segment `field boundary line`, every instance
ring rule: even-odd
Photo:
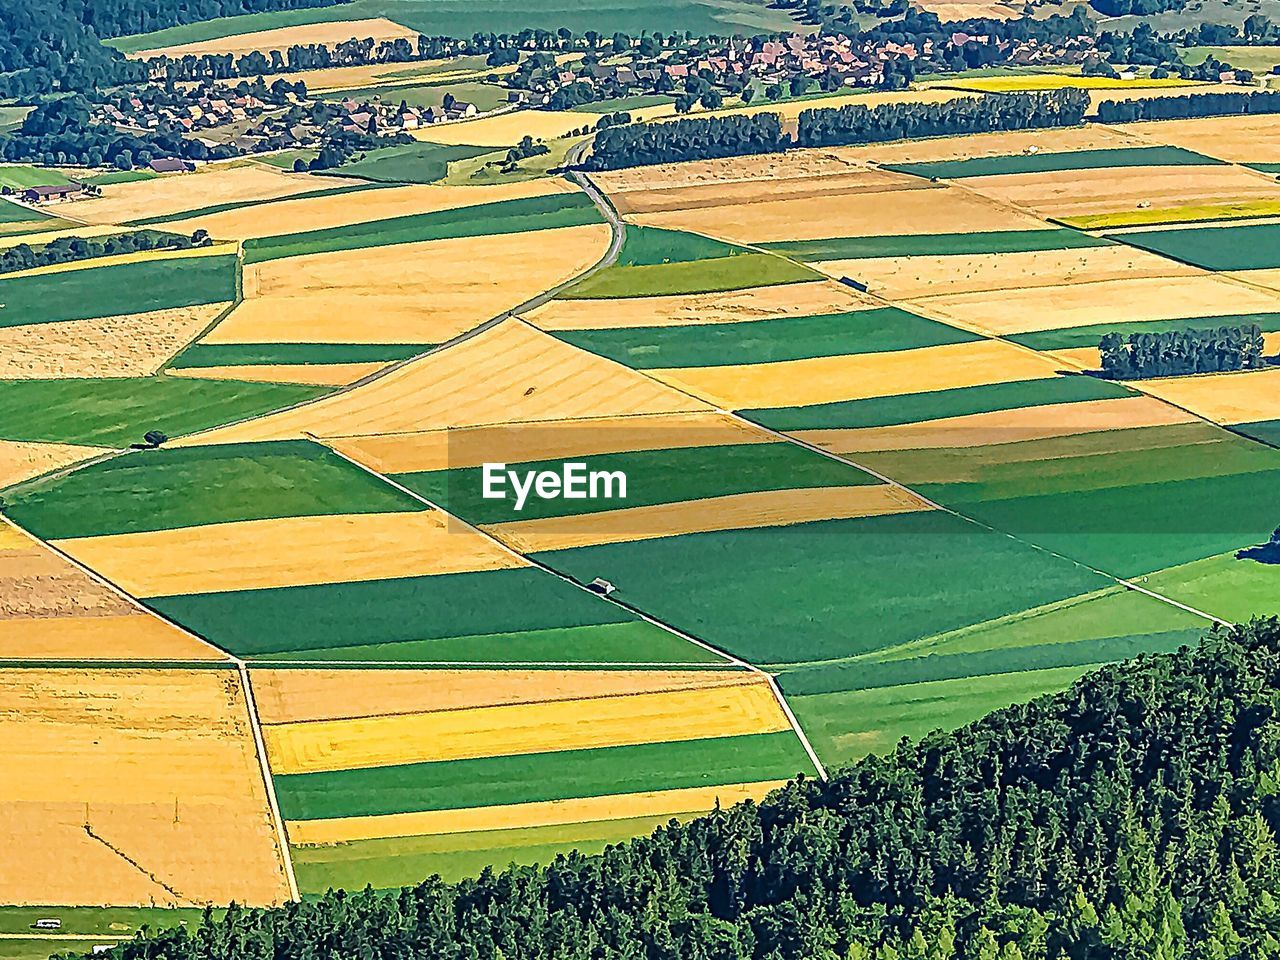
[[[612,597],[595,593],[578,581],[533,558],[523,555],[502,541],[464,519],[444,510],[437,504],[362,463],[335,449],[336,454],[359,468],[391,485],[422,503],[439,511],[497,546],[504,551],[578,589],[624,609],[645,621],[709,652],[765,678],[791,729],[795,733],[806,753],[814,764],[820,778],[825,781],[827,774],[813,747],[770,674],[750,663],[670,624],[665,622],[630,604]]]
[[[153,375],[158,376],[166,373],[180,356],[222,324],[230,315],[244,303],[244,240],[236,240],[236,250],[234,275],[235,287],[235,295],[231,303],[214,317],[209,323],[169,356],[160,366]]]
[[[239,676],[254,742],[272,821],[291,900],[297,903],[301,899],[286,832],[285,822],[280,809],[268,760],[265,741],[248,670],[244,660],[238,660],[237,664]]]
[[[413,669],[428,670],[458,668],[518,669],[523,668],[589,669],[614,668],[648,669],[653,668],[676,669],[695,671],[724,671],[740,666],[732,663],[698,663],[663,661],[547,661],[539,660],[517,661],[426,661],[404,660],[321,660],[307,659],[273,660],[248,658],[245,664],[252,669],[313,669],[331,667],[338,669]]]

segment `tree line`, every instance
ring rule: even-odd
[[[1098,121],[1105,123],[1119,123],[1144,120],[1156,120],[1246,114],[1267,114],[1280,112],[1280,91],[1256,91],[1252,92],[1211,93],[1121,101],[1102,101],[1098,107]]]
[[[1258,325],[1226,326],[1209,329],[1194,329],[1132,334],[1109,333],[1099,343],[1102,369],[1105,376],[1116,379],[1132,379],[1260,369],[1266,365],[1264,358],[1265,344],[1263,332]]]
[[[209,245],[211,241],[206,231],[200,229],[191,235],[183,235],[151,230],[140,230],[132,232],[100,237],[87,238],[71,236],[57,238],[36,248],[24,243],[5,250],[0,256],[0,274],[35,268],[49,265],[152,250],[180,250]]]
[[[745,803],[608,848],[600,855],[561,854],[545,867],[514,866],[453,884],[434,877],[395,892],[331,892],[312,900],[269,909],[234,909],[187,928],[148,933],[107,951],[108,960],[373,960],[504,958],[508,960],[1089,960],[1223,960],[1280,956],[1280,869],[1275,832],[1280,825],[1280,619],[1216,632],[1198,647],[1111,665],[1088,675],[1064,693],[1004,709],[951,733],[937,732],[834,773],[828,782],[800,779],[758,804]]]
[[[683,119],[669,122],[608,127],[598,134],[586,164],[589,169],[606,170],[629,166],[776,152],[790,145],[790,137],[783,133],[780,116],[772,113],[760,113],[749,116],[738,115]]]

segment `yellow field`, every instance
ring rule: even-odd
[[[208,40],[138,51],[128,56],[139,59],[166,56],[179,59],[188,54],[199,56],[210,54],[243,54],[255,51],[266,52],[274,50],[286,51],[292,45],[324,44],[331,46],[355,38],[363,39],[370,38],[376,41],[404,38],[416,42],[418,33],[384,18],[368,19],[308,24],[240,34]]]
[[[964,186],[1003,202],[1035,210],[1043,216],[1057,218],[1140,209],[1140,204],[1148,204],[1153,208],[1263,200],[1280,202],[1280,184],[1266,175],[1233,166],[1156,166],[1001,175],[967,178]]]
[[[1123,279],[1050,287],[933,297],[916,300],[934,314],[974,329],[996,335],[1090,325],[1109,320],[1122,322],[1274,311],[1280,309],[1280,298],[1268,293],[1209,274],[1184,276]]]
[[[887,485],[861,485],[857,486],[742,493],[685,502],[626,508],[570,517],[506,522],[484,527],[486,531],[521,552],[536,552],[633,541],[694,533],[790,525],[822,520],[888,515],[929,509],[928,505],[900,489]]]
[[[956,188],[919,182],[911,188],[858,194],[848,203],[838,195],[789,200],[767,200],[710,208],[635,215],[628,219],[637,224],[698,232],[726,240],[747,243],[853,236],[902,235],[1027,229],[1042,227],[1044,223]]]
[[[676,326],[747,321],[850,311],[880,305],[879,301],[837,283],[818,281],[751,288],[731,292],[609,300],[553,300],[525,315],[525,319],[544,330],[610,329],[641,326]]]
[[[303,81],[311,93],[328,92],[373,86],[412,83],[415,77],[404,75],[405,71],[415,69],[403,63],[377,63],[361,65],[328,67],[282,74],[267,74],[263,81],[269,86],[279,78],[291,83]],[[419,74],[422,83],[440,83],[482,79],[491,74],[504,75],[515,72],[515,64],[494,67],[472,68],[458,68]],[[570,59],[581,59],[584,55],[580,53],[556,56],[559,63]],[[233,85],[239,81],[235,77],[217,82]]]
[[[75,202],[73,216],[98,224],[116,224],[155,216],[168,215],[221,203],[244,202],[278,198],[325,187],[327,182],[306,174],[287,173],[269,166],[257,164],[228,165],[210,164],[193,172],[105,186],[102,197]],[[182,232],[180,228],[167,224],[164,229]]]
[[[16,484],[56,469],[91,457],[103,452],[103,448],[64,444],[4,440],[0,439],[0,489]]]
[[[176,232],[187,232],[203,227],[214,237],[239,240],[324,229],[415,214],[434,212],[479,204],[572,191],[572,187],[560,180],[545,179],[519,183],[485,186],[414,185],[316,197],[297,197],[167,224],[166,229]],[[309,179],[312,191],[342,184],[337,181],[313,176]]]
[[[382,473],[392,474],[475,467],[487,462],[517,463],[538,460],[566,459],[634,451],[773,442],[781,442],[763,430],[722,413],[694,412],[560,421],[555,423],[513,426],[505,424],[416,433],[335,439],[329,446]]]
[[[733,179],[679,186],[661,186],[661,179],[656,179],[655,186],[610,193],[610,197],[621,214],[635,214],[680,211],[736,204],[751,204],[768,201],[813,199],[838,195],[849,196],[903,189],[928,189],[928,182],[902,174],[870,168],[860,169],[849,166],[844,173],[806,178],[786,178],[778,180],[749,180]]]
[[[1055,375],[1052,361],[999,341],[979,341],[892,352],[815,358],[771,363],[697,368],[677,368],[649,371],[653,376],[726,409],[739,409],[805,405],[1050,377]]]
[[[356,390],[243,424],[220,428],[177,441],[181,445],[300,437],[305,430],[323,437],[358,436],[488,424],[702,410],[706,405],[626,368],[573,347],[516,320],[507,320],[480,334],[403,367]]]
[[[1193,422],[1195,418],[1171,405],[1146,397],[1131,397],[1014,409],[883,427],[852,429],[825,429],[793,432],[798,439],[842,455],[858,453],[937,448],[961,448],[1011,443],[1113,430]]]
[[[756,102],[749,106],[723,108],[712,111],[696,110],[687,115],[697,118],[711,116],[721,117],[738,115],[747,116],[765,112],[778,114],[784,122],[796,120],[801,112],[817,107],[834,108],[857,103],[870,107],[886,104],[900,104],[909,103],[926,104],[943,103],[969,95],[959,91],[939,89],[918,89],[895,91],[849,91],[821,97],[772,103],[765,100]],[[669,119],[682,119],[672,114]]]
[[[885,257],[818,262],[811,265],[834,277],[852,277],[867,285],[871,293],[890,299],[909,299],[1000,290],[1062,285],[1132,277],[1189,275],[1201,272],[1195,268],[1124,245],[1102,247],[1011,253],[962,255]]]
[[[226,659],[220,652],[162,620],[147,613],[93,579],[42,544],[5,522],[0,520],[0,658],[57,659]]]
[[[24,243],[34,247],[43,245],[51,241],[65,237],[78,238],[94,238],[122,233],[122,227],[112,224],[78,224],[54,227],[51,223],[48,228],[36,232],[20,233],[12,233],[0,235],[0,249],[8,249]],[[65,224],[66,220],[57,220],[52,223]],[[69,205],[78,206],[78,201]],[[35,225],[27,224],[28,229]]]
[[[1247,218],[1280,217],[1280,200],[1257,200],[1240,202],[1212,204],[1196,204],[1162,208],[1147,208],[1066,218],[1060,218],[1063,223],[1081,230],[1102,230],[1122,227]]]
[[[1227,161],[1243,163],[1280,162],[1280,116],[1272,114],[1188,119],[1131,124],[1120,128],[1141,136],[1146,136],[1174,146],[1179,146]]]
[[[1131,80],[1116,78],[1046,73],[999,77],[965,78],[954,81],[939,81],[940,85],[956,89],[984,93],[1002,93],[1032,91],[1046,91],[1070,88],[1116,90],[1148,90],[1154,88],[1178,88],[1178,93],[1189,93],[1202,83],[1174,77],[1159,79],[1139,76]]]
[[[546,140],[564,137],[574,130],[585,127],[593,130],[601,115],[588,112],[519,109],[476,119],[430,125],[410,133],[415,139],[437,144],[506,147],[518,142],[524,136]]]
[[[145,597],[359,581],[500,569],[524,565],[522,561],[435,510],[404,513],[335,515],[243,521],[150,532],[113,535],[56,541],[58,547],[136,596]]]
[[[1127,101],[1153,99],[1176,96],[1196,96],[1221,93],[1242,93],[1242,87],[1237,84],[1215,83],[1205,83],[1201,82],[1190,88],[1175,87],[1120,89],[1092,89],[1088,91],[1091,102],[1091,110],[1095,112],[1101,102]],[[1141,125],[1135,124],[1122,124],[1112,128],[1123,131],[1131,130]],[[1150,138],[1160,142],[1167,142],[1161,137]]]
[[[984,133],[971,135],[897,142],[864,146],[837,148],[833,151],[836,155],[854,161],[894,164],[951,160],[1021,154],[1033,149],[1039,152],[1061,152],[1141,146],[1149,146],[1150,142],[1119,129],[1091,124],[1083,127]]]
[[[287,822],[290,843],[297,845],[321,845],[387,837],[409,836],[570,824],[607,820],[708,812],[716,806],[727,807],[748,799],[759,800],[790,781],[781,780],[713,787],[702,787],[507,805],[389,815]]]
[[[602,224],[490,236],[440,240],[287,258],[248,266],[244,274],[245,302],[202,341],[208,343],[304,342],[441,343],[582,272],[603,257],[609,242],[609,228]]]
[[[23,868],[0,871],[0,900],[8,904],[53,903],[69,905],[134,904],[279,903],[288,897],[280,853],[268,814],[264,784],[237,675],[232,670],[60,670],[40,668],[0,673],[0,746],[6,761],[6,786],[0,804],[0,859]]]
[[[96,319],[24,325],[0,328],[0,379],[25,379],[139,377],[153,374],[228,307],[228,303],[211,304]]]
[[[944,23],[970,19],[977,17],[993,19],[1015,19],[1021,16],[1021,9],[1010,3],[1004,3],[997,0],[924,0],[920,5],[921,9],[937,14]]]
[[[255,668],[251,677],[262,722],[278,724],[496,706],[510,704],[575,700],[737,685],[750,677],[743,669],[653,670],[562,670],[520,669],[464,670],[333,669]]]
[[[790,728],[765,678],[754,674],[743,676],[741,684],[566,701],[528,703],[264,726],[264,733],[273,771],[276,775],[388,766],[412,763],[540,753],[775,732]]]
[[[591,178],[603,192],[611,195],[633,191],[658,190],[742,182],[748,184],[763,180],[776,184],[785,181],[799,181],[801,187],[806,182],[831,176],[842,176],[866,169],[863,165],[838,156],[828,149],[795,149],[782,153],[762,154],[630,167],[624,169],[592,173]]]
[[[347,385],[373,374],[387,366],[387,361],[330,364],[278,364],[242,365],[219,367],[198,367],[175,369],[168,371],[171,376],[199,379],[230,380],[337,386]]]
[[[1280,369],[1272,368],[1264,370],[1216,375],[1208,375],[1141,381],[1134,384],[1138,389],[1182,407],[1217,423],[1236,424],[1280,419]]]

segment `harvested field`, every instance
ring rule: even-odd
[[[0,520],[0,658],[159,659],[225,659],[218,651],[147,613],[84,573],[42,544]]]
[[[1232,166],[1158,166],[972,177],[966,181],[966,186],[1000,201],[1033,210],[1046,217],[1076,217],[1125,209],[1139,209],[1142,203],[1157,207],[1263,200],[1280,201],[1280,184],[1262,174]]]
[[[262,382],[304,384],[326,386],[340,386],[349,384],[373,374],[387,366],[385,362],[365,362],[361,363],[322,364],[288,364],[242,365],[219,367],[199,367],[170,369],[171,376],[213,380],[235,380],[247,382]]]
[[[9,775],[0,813],[0,848],[7,863],[25,863],[25,870],[6,871],[0,882],[0,899],[9,904],[153,904],[198,906],[207,903],[276,904],[289,897],[242,691],[234,670],[76,670],[30,669],[6,671],[0,678],[0,739]]]
[[[787,731],[789,725],[763,676],[744,673],[737,684],[694,689],[629,693],[625,695],[451,709],[265,726],[264,732],[273,773],[281,775],[512,755],[521,755]]]
[[[893,300],[924,298],[989,291],[1015,290],[1144,277],[1163,277],[1198,274],[1194,268],[1121,245],[1066,250],[970,255],[889,257],[817,262],[812,265],[834,277],[851,277],[866,285],[871,293]]]
[[[300,197],[197,217],[168,224],[165,228],[178,232],[203,228],[217,238],[246,240],[277,235],[284,224],[294,233],[321,230],[415,214],[429,213],[474,205],[572,191],[571,187],[559,180],[545,179],[535,181],[480,187],[462,187],[418,185],[329,194],[315,197]],[[314,179],[312,189],[326,181]]]
[[[795,201],[837,196],[843,197],[894,190],[927,189],[928,184],[902,174],[872,168],[860,169],[849,167],[850,172],[805,179],[794,178],[752,181],[733,180],[672,187],[639,188],[623,193],[609,193],[618,211],[624,215],[700,209],[719,206],[787,200]]]
[[[274,50],[285,51],[293,45],[324,44],[330,46],[355,38],[363,39],[370,38],[376,41],[404,38],[416,42],[418,32],[383,18],[366,19],[308,24],[260,31],[133,52],[128,55],[132,58],[152,58],[162,56],[179,59],[188,54],[197,56],[234,54],[239,55],[256,51],[267,52]]]
[[[105,448],[67,444],[23,441],[0,440],[0,489],[7,487],[104,452]]]
[[[546,140],[564,137],[572,131],[584,127],[592,129],[599,120],[599,115],[587,112],[535,110],[517,110],[460,122],[430,126],[411,133],[418,140],[449,145],[466,145],[506,147],[519,142],[523,136]]]
[[[685,670],[555,670],[535,669],[406,671],[397,669],[253,669],[252,674],[255,696],[263,723],[282,724],[524,704],[622,697],[640,693],[684,691],[739,685],[752,678],[744,669]]]
[[[653,377],[728,409],[798,406],[893,395],[901,392],[905,384],[923,390],[939,390],[978,385],[1054,377],[1054,363],[1003,342],[979,341],[888,353],[819,358],[775,363],[701,368],[681,368],[649,371]]]
[[[419,512],[337,515],[241,521],[157,531],[54,541],[58,547],[134,595],[144,597],[360,581],[522,567],[523,561],[432,509]]]
[[[772,242],[760,245],[766,249],[806,262],[819,262],[832,260],[1005,254],[1055,251],[1108,246],[1114,242],[1061,227],[1047,227],[1041,229],[886,236],[836,237],[816,240]]]
[[[402,474],[476,467],[488,462],[516,463],[653,450],[779,442],[769,434],[722,413],[698,412],[568,420],[547,424],[482,426],[406,434],[336,438],[328,445],[384,474]]]
[[[1055,153],[1092,150],[1105,150],[1149,146],[1150,142],[1132,134],[1123,132],[1123,128],[1088,125],[1082,127],[985,133],[972,135],[837,148],[832,151],[836,156],[855,162],[870,162],[880,164],[922,163],[1024,154],[1032,150],[1038,153]]]
[[[510,319],[481,334],[412,363],[350,393],[247,423],[211,431],[186,442],[202,444],[299,436],[305,431],[329,437],[417,431],[459,426],[704,410],[707,405],[608,361],[572,347],[521,322]]]
[[[1208,274],[1109,280],[1052,287],[942,296],[918,300],[931,313],[995,335],[1093,325],[1108,315],[1121,323],[1247,312],[1274,312],[1278,306],[1275,296]]]
[[[769,793],[786,785],[788,780],[771,780],[753,783],[710,787],[696,787],[462,809],[375,816],[289,821],[288,830],[291,843],[298,845],[324,845],[385,837],[415,836],[603,821],[646,816],[662,816],[706,812],[718,806],[726,807],[747,799],[760,800]]]
[[[1280,116],[1272,114],[1201,118],[1129,124],[1117,128],[1137,136],[1148,137],[1210,155],[1223,160],[1239,163],[1280,162]]]
[[[577,516],[506,522],[485,527],[487,532],[520,551],[532,553],[728,530],[786,526],[817,521],[908,513],[930,509],[925,502],[898,488],[883,484],[742,493],[674,503],[626,508]]]
[[[0,328],[0,379],[37,379],[123,377],[142,377],[151,375],[227,308],[228,302],[206,304],[127,315]]]
[[[636,215],[630,219],[639,224],[700,232],[726,240],[746,243],[817,239],[835,236],[882,235],[889,231],[896,235],[1012,230],[1043,228],[1043,222],[951,187],[931,185],[928,189],[914,188],[856,195],[856,203],[840,204],[837,197],[830,196],[798,200],[763,200],[754,203],[705,209]]]
[[[966,448],[1140,427],[1193,422],[1195,417],[1170,405],[1150,398],[1136,397],[1085,401],[980,413],[916,423],[856,429],[826,429],[792,432],[798,439],[838,454],[932,448]]]
[[[925,0],[920,5],[922,9],[935,14],[944,22],[952,22],[976,18],[1005,19],[1015,19],[1021,16],[1021,10],[1013,4],[1001,2],[997,0]]]
[[[1135,387],[1215,422],[1225,424],[1239,424],[1280,419],[1280,368],[1257,371],[1216,375],[1206,375],[1135,382]]]
[[[664,190],[703,186],[726,187],[734,181],[749,185],[760,181],[779,182],[794,180],[804,184],[831,176],[843,176],[867,169],[860,164],[843,158],[829,149],[798,149],[785,152],[639,166],[592,174],[592,179],[602,191],[612,196],[632,191]]]
[[[552,331],[607,329],[647,326],[678,326],[759,320],[782,317],[832,313],[877,306],[879,302],[837,283],[822,281],[747,288],[740,290],[714,293],[600,301],[553,300],[525,315],[525,319],[541,329]]]
[[[76,202],[76,217],[98,224],[117,224],[158,216],[174,214],[216,203],[240,203],[283,197],[324,187],[323,182],[309,175],[288,173],[265,165],[243,163],[238,165],[212,164],[201,167],[196,172],[110,185],[104,188],[102,197]]]

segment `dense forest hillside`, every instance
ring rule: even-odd
[[[1006,709],[950,734],[937,734],[834,774],[830,782],[799,781],[758,806],[739,806],[590,856],[561,857],[545,869],[517,868],[454,885],[432,879],[397,894],[339,893],[273,910],[231,910],[226,919],[129,943],[110,951],[115,958],[460,958],[622,958],[818,960],[1124,958],[1217,960],[1280,956],[1280,868],[1275,857],[1280,794],[1280,621],[1270,620],[1211,637],[1197,649],[1105,667],[1062,694]]]

